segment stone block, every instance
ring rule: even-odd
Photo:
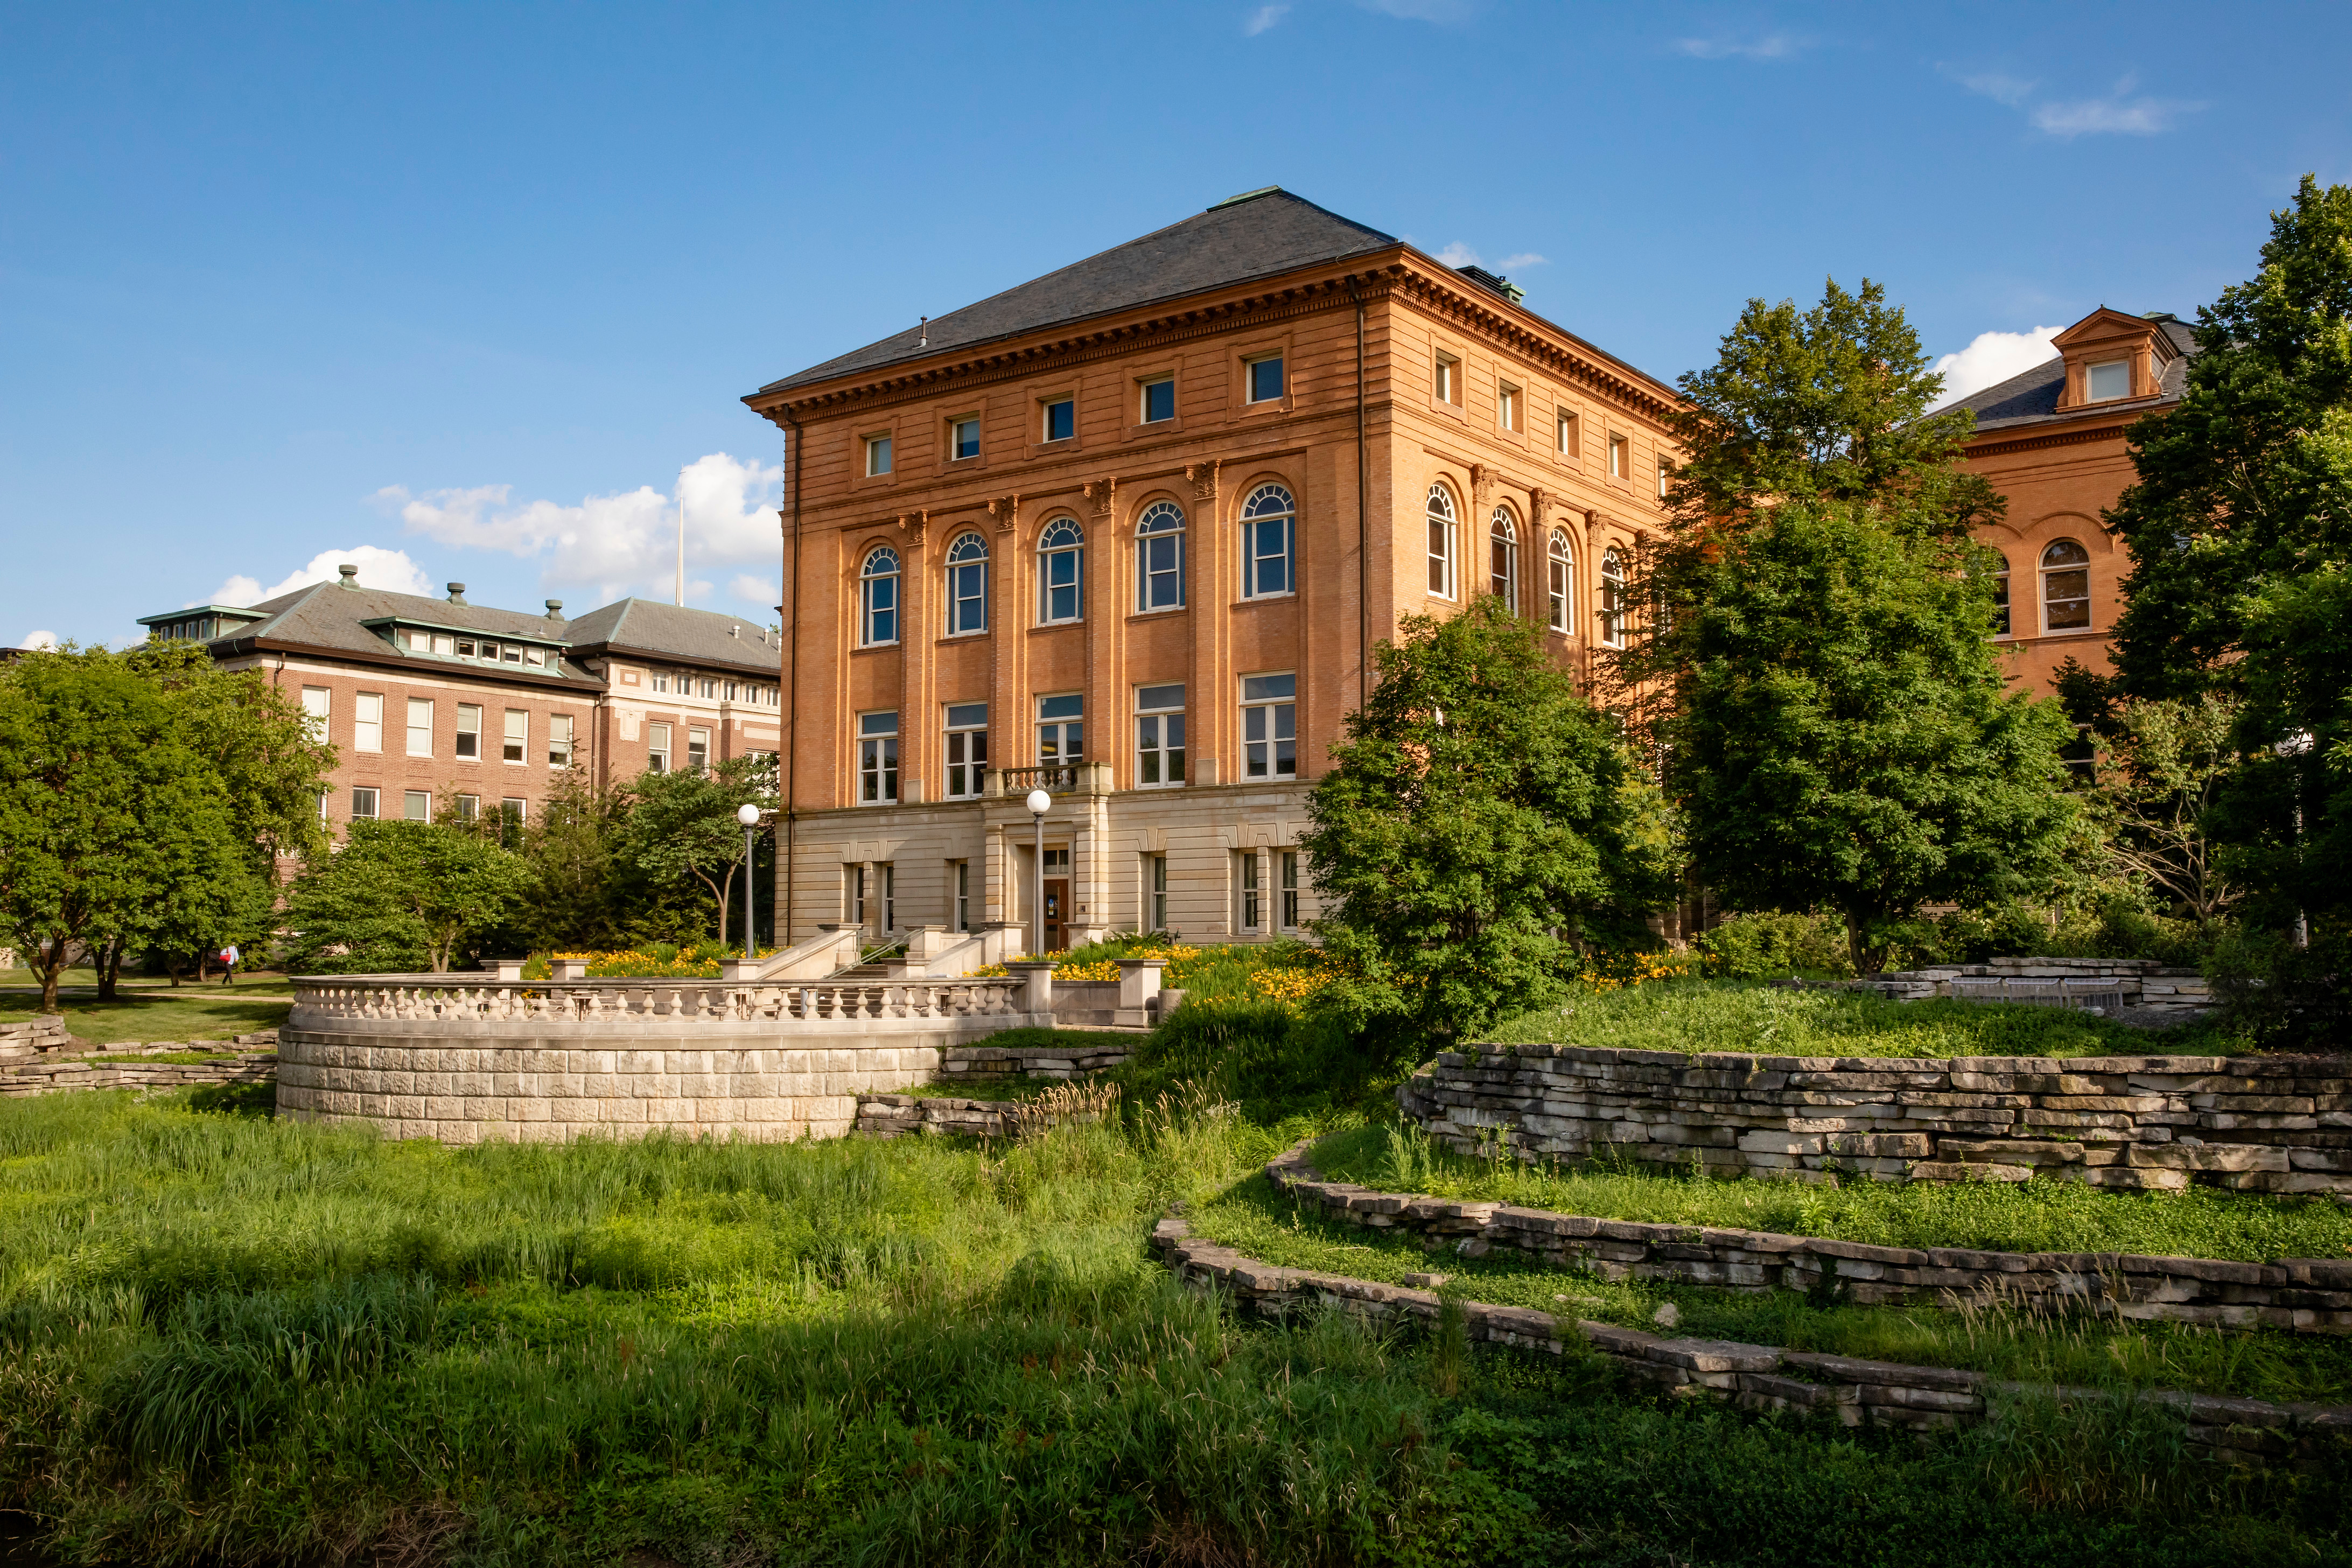
[[[2000,1183],[2021,1183],[2030,1180],[2034,1173],[2032,1167],[2011,1164],[1921,1161],[1909,1165],[1907,1174],[1912,1180],[1949,1182],[1965,1181],[1982,1181]]]

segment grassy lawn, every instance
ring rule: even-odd
[[[1823,990],[1794,991],[1755,982],[1675,980],[1572,994],[1562,1006],[1527,1013],[1479,1036],[1481,1041],[1579,1046],[1696,1053],[1728,1052],[1784,1056],[1948,1058],[1960,1056],[2232,1055],[2249,1047],[2214,1023],[2162,1030],[2142,1030],[2082,1011],[1945,999],[1902,1004],[1859,993]]]
[[[96,998],[96,976],[89,970],[67,970],[60,987],[59,1006],[70,1034],[91,1043],[219,1040],[282,1025],[291,1005],[291,987],[284,976],[273,973],[239,977],[234,985],[188,984],[175,988],[165,979],[123,977],[116,1002],[101,1004]],[[0,970],[0,1022],[30,1017],[39,1014],[39,985],[26,970]]]
[[[1339,1315],[1279,1328],[1243,1324],[1166,1279],[1142,1243],[1169,1202],[1284,1226],[1251,1193],[1258,1164],[1304,1131],[1199,1111],[1060,1130],[1012,1149],[921,1140],[777,1146],[669,1141],[448,1149],[105,1092],[0,1103],[0,1504],[35,1515],[59,1561],[481,1563],[1416,1563],[2074,1564],[2126,1554],[2137,1565],[2343,1562],[2342,1464],[2315,1475],[2240,1475],[2188,1458],[2162,1413],[2033,1416],[1935,1440],[1756,1419],[1620,1392],[1593,1362],[1472,1350],[1450,1335],[1381,1335]]]
[[[1746,1293],[1658,1281],[1610,1282],[1517,1257],[1462,1258],[1448,1249],[1424,1249],[1419,1237],[1353,1226],[1292,1202],[1262,1177],[1238,1184],[1189,1215],[1194,1234],[1235,1247],[1264,1261],[1398,1285],[1412,1272],[1448,1273],[1466,1298],[1660,1331],[1652,1320],[1663,1302],[1674,1302],[1680,1316],[1673,1333],[1913,1363],[1968,1368],[2011,1379],[2116,1388],[2167,1387],[2284,1401],[2352,1402],[2352,1343],[2330,1338],[2270,1332],[2222,1333],[2179,1325],[2105,1324],[2081,1317],[2050,1317],[2011,1310],[1948,1310],[1818,1304],[1798,1292]],[[2102,1203],[2116,1203],[2117,1195],[2093,1194]]]

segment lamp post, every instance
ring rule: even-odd
[[[1024,803],[1032,814],[1034,826],[1034,899],[1033,906],[1033,940],[1031,952],[1033,956],[1041,956],[1045,950],[1045,849],[1044,826],[1045,816],[1051,806],[1051,796],[1041,788],[1030,791]]]
[[[743,945],[747,963],[755,957],[753,862],[755,836],[762,814],[757,805],[748,803],[739,806],[736,816],[744,831],[745,846],[744,867],[745,897]]]

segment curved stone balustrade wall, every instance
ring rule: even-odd
[[[1704,1055],[1533,1045],[1444,1053],[1399,1088],[1400,1101],[1410,1118],[1464,1152],[1499,1142],[1524,1159],[1576,1160],[1608,1152],[1682,1166],[1696,1161],[1713,1173],[1820,1180],[1833,1173],[1885,1180],[2025,1180],[2035,1173],[2114,1188],[2180,1191],[2192,1182],[2274,1193],[2326,1193],[2352,1202],[2352,1058],[2191,1057],[1878,1058]]]
[[[626,979],[518,983],[446,975],[366,975],[297,978],[293,1010],[279,1034],[278,1110],[296,1120],[373,1121],[390,1134],[459,1142],[559,1138],[592,1131],[632,1135],[661,1128],[774,1140],[845,1134],[855,1123],[858,1093],[903,1089],[933,1078],[944,1048],[1003,1029],[1053,1022],[1023,1011],[1024,982],[1012,978],[939,982],[782,983]]]

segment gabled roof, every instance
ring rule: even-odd
[[[1347,219],[1275,186],[1219,204],[1203,212],[986,299],[761,387],[766,394],[1004,339],[1065,322],[1135,308],[1400,245],[1399,238]]]
[[[2042,423],[2109,416],[2120,407],[2140,412],[2178,402],[2184,394],[2189,363],[2198,351],[2192,327],[2168,316],[2154,321],[2176,353],[2163,369],[2158,397],[2120,404],[2093,404],[2060,412],[2056,409],[2065,384],[2065,363],[2062,354],[2003,382],[1947,405],[1948,408],[1967,407],[1974,413],[1977,433]]]
[[[783,652],[781,641],[763,642],[764,625],[724,614],[628,597],[589,612],[567,623],[562,634],[576,654],[601,651],[646,655],[706,665],[730,665],[774,676]]]

